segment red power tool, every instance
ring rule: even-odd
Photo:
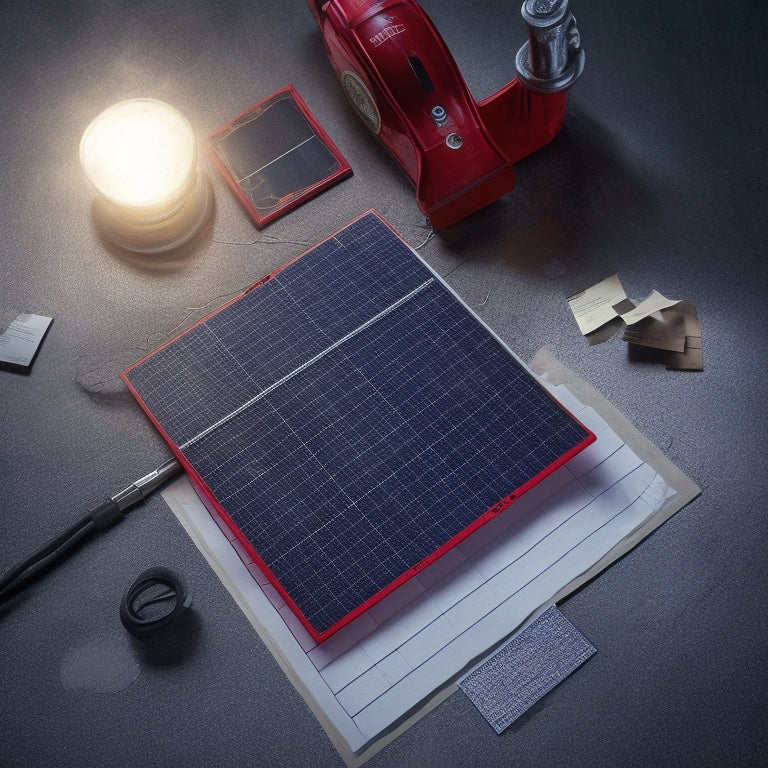
[[[356,111],[414,183],[419,207],[435,228],[446,227],[501,197],[514,188],[513,164],[551,141],[560,130],[565,115],[566,91],[580,75],[584,65],[584,55],[574,17],[568,7],[568,0],[525,0],[521,11],[528,28],[528,39],[516,56],[517,77],[493,95],[475,103],[456,63],[435,26],[415,0],[307,0],[320,27],[331,62]]]

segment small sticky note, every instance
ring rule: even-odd
[[[0,363],[8,367],[21,368],[29,368],[52,321],[52,318],[35,314],[20,314],[16,318],[3,333],[0,337]]]
[[[459,682],[459,686],[495,730],[500,733],[592,656],[597,651],[555,606],[551,607],[488,659]]]

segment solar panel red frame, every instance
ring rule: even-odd
[[[557,403],[504,345],[380,216],[370,211],[122,373],[124,381],[179,457],[209,508],[229,526],[245,552],[258,565],[315,640],[321,642],[473,532],[594,440],[594,435]]]

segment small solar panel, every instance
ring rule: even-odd
[[[293,86],[289,84],[228,122],[208,136],[204,145],[212,161],[258,227],[262,227],[351,174],[351,168]]]
[[[592,442],[595,437],[548,395],[527,370],[379,215],[370,211],[121,374],[126,383],[174,449],[202,493],[318,642],[323,640],[505,508],[522,493]]]

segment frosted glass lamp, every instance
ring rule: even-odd
[[[213,205],[209,182],[199,166],[197,142],[191,124],[177,109],[159,100],[140,98],[119,102],[100,113],[85,130],[80,143],[80,162],[86,177],[97,192],[92,211],[96,225],[107,239],[122,248],[139,253],[162,253],[173,250],[191,241],[208,221]]]

